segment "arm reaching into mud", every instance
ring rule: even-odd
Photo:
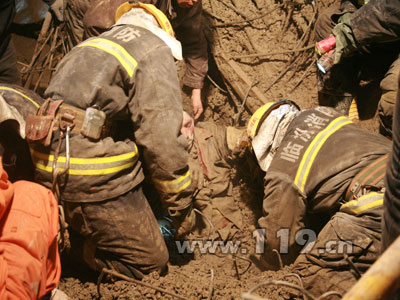
[[[266,237],[265,242],[265,249],[264,258],[269,265],[276,266],[278,261],[276,254],[271,251],[275,248],[280,254],[284,264],[289,264],[293,262],[298,255],[301,248],[296,243],[296,234],[299,230],[304,228],[304,223],[303,219],[306,213],[306,205],[305,200],[299,193],[297,187],[293,185],[293,182],[284,178],[283,174],[270,172],[265,176],[264,183],[263,216],[257,221],[260,228],[265,230]]]

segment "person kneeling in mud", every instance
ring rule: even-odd
[[[258,109],[249,120],[247,131],[251,151],[257,160],[259,167],[265,172],[264,185],[263,215],[257,222],[264,234],[264,251],[260,260],[267,269],[275,269],[282,263],[286,265],[294,263],[293,268],[302,278],[305,288],[315,295],[332,290],[343,292],[349,289],[377,258],[380,248],[384,177],[386,165],[391,146],[390,141],[380,135],[362,129],[332,108],[324,107],[302,110],[293,101],[285,100],[274,103],[268,103]]]
[[[362,129],[332,108],[324,107],[302,110],[293,101],[285,100],[274,103],[268,103],[258,109],[249,120],[246,135],[243,130],[211,124],[215,131],[212,136],[216,142],[215,147],[221,153],[228,150],[228,157],[234,157],[239,153],[252,156],[250,161],[255,160],[258,168],[264,172],[264,188],[263,215],[257,222],[265,237],[259,237],[259,241],[264,240],[264,251],[261,260],[266,269],[277,269],[281,262],[286,265],[294,263],[294,270],[301,275],[306,289],[317,295],[330,290],[344,292],[352,286],[360,275],[376,260],[380,248],[384,177],[386,164],[391,146],[390,141],[380,135]],[[198,123],[194,129],[194,145],[198,145],[196,138],[203,129],[204,123]],[[203,151],[197,156],[202,160],[207,156]],[[217,158],[210,159],[215,165],[219,165]],[[186,137],[190,137],[191,130],[187,130]],[[211,139],[204,138],[209,144]]]

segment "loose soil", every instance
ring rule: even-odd
[[[264,0],[245,1],[241,0],[203,0],[205,32],[209,43],[210,57],[210,68],[203,91],[203,99],[205,110],[201,120],[214,122],[225,125],[245,126],[250,115],[262,102],[260,94],[268,101],[276,101],[282,99],[290,99],[295,101],[303,108],[309,108],[318,105],[315,59],[313,49],[298,50],[313,45],[314,39],[313,34],[315,21],[320,11],[331,3],[305,0],[305,2]],[[143,282],[175,293],[186,299],[241,299],[241,295],[259,284],[268,280],[281,280],[299,285],[299,279],[291,274],[290,266],[278,271],[260,271],[254,259],[256,247],[255,240],[252,234],[261,211],[263,186],[261,177],[250,170],[248,165],[243,163],[231,174],[234,185],[234,198],[242,213],[243,226],[233,241],[240,241],[242,250],[236,255],[218,253],[214,254],[202,254],[197,250],[191,254],[178,254],[175,244],[169,242],[170,260],[168,273],[164,276],[150,274],[144,278]],[[97,283],[98,275],[64,255],[63,260],[63,273],[59,288],[72,299],[174,299],[176,298],[137,284],[105,276],[100,284]],[[303,299],[297,290],[271,284],[258,288],[254,293],[265,299]],[[34,39],[16,34],[14,39],[19,61],[29,65],[34,46]],[[374,114],[376,103],[371,105],[372,113],[364,113],[365,108],[360,108],[361,125],[376,132],[377,124]],[[190,100],[187,93],[183,92],[184,107],[190,112]],[[39,93],[44,87],[48,78],[44,77],[43,82],[39,86]],[[296,50],[290,53],[277,54],[288,50]],[[250,54],[255,57],[238,57]],[[185,66],[179,65],[182,71]],[[258,90],[258,94],[250,86]]]

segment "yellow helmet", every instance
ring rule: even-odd
[[[282,101],[274,102],[269,102],[265,104],[256,110],[256,112],[250,117],[247,128],[247,133],[250,140],[252,140],[257,134],[261,126],[261,125],[271,112],[281,106],[281,105],[288,104],[295,106],[298,110],[300,110],[299,106],[294,102],[290,100],[280,100]]]
[[[157,8],[152,4],[145,4],[140,2],[134,3],[129,2],[125,2],[118,7],[116,11],[115,18],[115,22],[117,22],[120,17],[131,9],[134,8],[141,8],[153,16],[154,16],[161,28],[168,34],[172,37],[174,37],[174,32],[172,26],[169,21],[168,19],[162,11]]]

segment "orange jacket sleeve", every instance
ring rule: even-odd
[[[39,299],[57,286],[61,273],[61,267],[57,244],[58,222],[58,205],[52,193],[47,189],[35,183],[25,181],[21,181],[11,184],[7,179],[7,175],[3,169],[0,156],[0,233],[0,299]]]

